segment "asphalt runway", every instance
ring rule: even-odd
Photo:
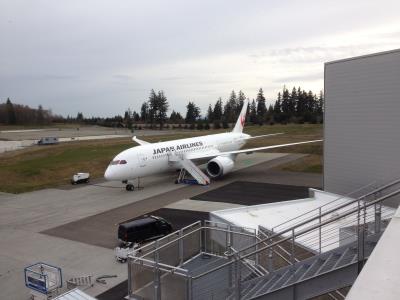
[[[191,199],[215,202],[224,202],[245,205],[254,205],[284,201],[309,197],[308,196],[308,187],[302,186],[298,186],[277,184],[263,183],[241,181],[237,181],[214,190],[200,194]]]

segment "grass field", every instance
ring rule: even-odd
[[[69,183],[72,174],[81,171],[90,172],[93,178],[102,177],[105,169],[109,162],[117,153],[135,145],[129,138],[117,139],[63,143],[51,146],[37,146],[0,155],[0,192],[19,193]],[[245,132],[254,135],[258,135],[281,132],[286,134],[268,138],[252,139],[245,147],[255,147],[322,138],[322,125],[289,125],[258,126],[249,126],[245,128]],[[288,164],[281,167],[285,171],[322,172],[322,143],[317,144],[303,145],[272,150],[276,152],[307,153],[311,155],[294,163]],[[156,142],[164,140],[176,139],[215,133],[225,130],[215,131],[183,132],[178,134],[165,136],[151,136],[144,138],[150,142]]]

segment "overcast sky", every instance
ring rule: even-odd
[[[123,113],[128,107],[138,111],[143,101],[147,100],[151,89],[164,90],[171,108],[183,112],[188,101],[195,101],[204,113],[209,103],[214,103],[219,96],[226,100],[232,90],[242,90],[249,99],[255,98],[258,89],[262,87],[268,100],[272,100],[285,83],[290,88],[294,85],[317,92],[323,88],[323,74],[324,62],[359,55],[400,48],[400,1],[349,1],[300,1],[242,0],[161,1],[41,0],[0,0],[0,102],[10,97],[12,101],[36,107],[40,104],[58,114],[75,116],[79,110],[86,116],[109,116]]]

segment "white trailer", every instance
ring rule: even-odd
[[[80,172],[75,174],[74,174],[71,179],[71,184],[86,183],[90,182],[89,181],[90,175],[89,173]]]

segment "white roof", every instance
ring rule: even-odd
[[[54,298],[54,300],[95,300],[97,299],[85,293],[77,288],[74,289],[69,291],[65,293]]]
[[[280,226],[277,226],[296,217],[306,213],[306,215],[298,220],[296,222],[318,215],[318,208],[331,202],[336,200],[335,205],[351,201],[352,199],[322,191],[311,189],[309,190],[313,193],[312,197],[302,199],[251,206],[217,211],[212,212],[211,214],[223,219],[232,224],[243,227],[257,229],[261,226],[269,230],[274,229],[275,233],[292,226],[294,222],[289,222]],[[348,227],[356,224],[354,216],[349,216],[324,226],[322,230],[322,252],[326,252],[339,246],[339,228]],[[306,247],[317,252],[319,249],[319,232],[315,229],[312,235],[298,237],[296,241]],[[336,214],[327,214],[323,219],[324,220],[334,217]],[[306,224],[307,227],[313,224],[317,224],[318,220]],[[282,235],[287,236],[292,234],[289,232]],[[327,206],[324,211],[334,206]],[[343,210],[349,210],[348,206]]]

